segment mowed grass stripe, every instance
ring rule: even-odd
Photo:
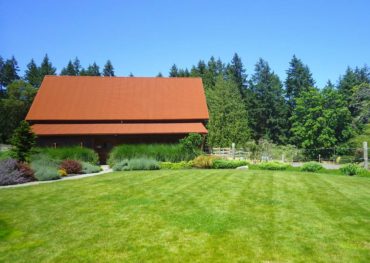
[[[152,171],[112,173],[93,178],[14,189],[1,189],[0,197],[0,261],[23,262],[38,261],[67,262],[79,261],[86,262],[96,261],[103,262],[121,261],[130,262],[174,262],[223,262],[227,261],[254,262],[370,262],[370,213],[365,201],[369,198],[370,179],[362,178],[291,172],[222,170],[182,170],[176,171]]]

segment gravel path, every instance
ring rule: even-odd
[[[7,188],[12,188],[29,186],[41,184],[51,183],[69,180],[72,180],[84,178],[88,177],[95,176],[111,172],[114,171],[107,165],[102,165],[101,168],[103,169],[102,171],[98,173],[84,174],[72,176],[64,177],[58,180],[42,181],[38,181],[21,184],[14,185],[0,186],[0,189]]]

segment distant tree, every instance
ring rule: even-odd
[[[207,91],[207,100],[210,112],[210,119],[208,125],[209,134],[208,139],[209,145],[217,147],[218,146],[230,146],[232,142],[241,145],[242,145],[248,141],[250,136],[250,131],[248,125],[247,113],[237,85],[233,80],[226,80],[221,76],[219,76],[216,81],[215,88]]]
[[[11,143],[13,147],[12,150],[13,156],[19,161],[23,162],[28,161],[31,153],[31,151],[35,144],[36,140],[36,136],[32,131],[28,122],[23,120],[15,130],[11,140]]]
[[[311,87],[310,89],[301,93],[301,96],[296,99],[296,106],[291,117],[292,125],[292,140],[298,147],[306,149],[306,155],[312,158],[317,158],[319,153],[324,157],[328,157],[333,153],[332,148],[337,145],[348,140],[351,136],[353,132],[351,128],[351,116],[343,96],[336,90],[331,87],[326,87],[321,93],[318,89]]]
[[[356,127],[360,130],[362,129],[365,124],[370,123],[370,84],[366,83],[361,83],[361,84],[353,87],[352,90],[353,94],[352,94],[349,106],[349,108],[354,118],[354,123]]]
[[[78,74],[78,72],[76,72],[75,67],[71,60],[70,59],[66,67],[62,69],[60,75],[77,76]]]
[[[243,64],[241,59],[237,53],[235,53],[230,64],[227,67],[227,72],[229,76],[230,77],[231,77],[238,86],[241,93],[243,96],[243,87],[246,83],[247,76],[245,73],[246,71]]]
[[[7,90],[7,97],[0,100],[0,142],[8,142],[14,130],[19,124],[19,122],[25,118],[35,96],[37,89],[28,83],[22,80],[17,80],[8,85]]]
[[[176,65],[174,63],[173,66],[171,68],[169,73],[169,77],[178,77],[178,69]]]
[[[134,77],[134,74],[131,72],[130,71],[129,77]]]
[[[262,59],[260,59],[255,66],[255,72],[252,76],[247,92],[246,101],[249,113],[249,116],[253,133],[254,140],[267,139],[271,140],[275,143],[282,143],[286,142],[287,122],[287,106],[283,94],[282,84],[279,78],[270,68],[267,62]]]
[[[156,77],[163,77],[162,73],[160,72],[159,72]]]
[[[80,72],[82,68],[80,63],[80,59],[79,61],[78,57],[75,57],[74,62],[73,60],[74,73],[75,71],[76,75],[80,75]]]
[[[89,67],[85,70],[84,74],[87,76],[101,76],[100,70],[98,65],[94,62],[93,64],[88,66]]]
[[[307,90],[315,85],[315,81],[313,80],[312,75],[307,65],[304,65],[303,62],[294,55],[289,64],[289,68],[287,71],[287,77],[285,81],[286,91],[286,95],[288,102],[289,108],[289,112],[290,116],[295,106],[295,99],[299,97],[302,92]]]
[[[103,72],[103,76],[111,76],[111,77],[115,76],[114,73],[114,69],[112,64],[110,60],[107,60],[107,61],[104,67]]]
[[[12,56],[12,58],[2,62],[3,65],[1,66],[0,79],[1,93],[3,87],[7,87],[9,84],[15,80],[20,79],[19,75],[18,74],[19,69],[18,64],[14,56]]]
[[[338,89],[344,96],[347,102],[350,103],[351,97],[353,93],[353,87],[359,85],[363,83],[370,83],[370,72],[369,67],[365,66],[361,68],[356,67],[353,71],[353,69],[349,67],[348,66],[344,75],[340,77],[338,85]]]
[[[26,68],[24,79],[30,84],[34,87],[38,88],[41,84],[40,69],[36,64],[34,60],[32,58],[30,62],[27,66],[27,70]]]
[[[40,71],[39,69],[40,75],[41,82],[42,82],[45,76],[48,75],[56,75],[56,68],[52,66],[52,64],[49,59],[48,55],[46,54],[40,66]]]

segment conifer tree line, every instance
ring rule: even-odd
[[[317,87],[309,67],[294,55],[287,66],[285,79],[280,79],[265,59],[259,59],[253,69],[248,69],[249,77],[243,62],[238,54],[234,54],[230,62],[226,63],[219,59],[212,57],[207,61],[201,60],[189,69],[176,67],[175,63],[170,69],[168,77],[202,77],[210,115],[208,126],[209,134],[207,139],[210,147],[229,147],[233,142],[242,147],[252,141],[257,142],[265,140],[281,145],[294,145],[299,148],[309,149],[308,154],[314,156],[318,154],[329,155],[328,149],[335,147],[350,148],[349,141],[355,136],[362,133],[370,118],[370,71],[367,66],[348,68],[335,84],[329,81],[325,87],[321,89]],[[32,58],[23,77],[19,76],[19,69],[17,61],[14,57],[7,59],[0,58],[0,142],[8,142],[13,131],[24,118],[45,75],[56,75],[57,71],[46,54],[39,66]],[[102,69],[94,62],[84,69],[81,65],[80,61],[77,57],[68,61],[65,67],[60,71],[60,75],[79,76],[115,76],[114,67],[109,59]],[[164,77],[160,71],[156,77]],[[130,77],[134,76],[131,72]]]

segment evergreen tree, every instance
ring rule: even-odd
[[[156,77],[163,77],[162,73],[160,72],[159,72]]]
[[[284,98],[282,84],[276,73],[272,72],[267,62],[260,58],[255,67],[255,71],[250,82],[249,88],[247,91],[246,103],[249,110],[249,115],[254,139],[258,140],[261,139],[269,139],[276,143],[283,143],[286,141],[287,119],[287,107]]]
[[[131,72],[130,71],[129,77],[134,77],[134,74]]]
[[[40,71],[39,67],[37,66],[33,59],[32,58],[30,62],[27,66],[27,68],[25,72],[25,80],[34,87],[38,88],[41,84]]]
[[[8,59],[4,62],[3,63],[0,74],[0,79],[1,93],[2,91],[2,87],[6,87],[12,82],[15,80],[20,79],[20,78],[18,74],[19,69],[18,64],[14,56],[13,55],[11,59]]]
[[[350,101],[349,108],[354,118],[354,123],[358,130],[361,130],[364,126],[365,124],[370,123],[370,84],[366,83],[361,84],[353,87],[353,93]]]
[[[242,95],[243,95],[243,87],[246,83],[247,75],[245,74],[246,70],[245,70],[241,59],[237,53],[235,53],[230,64],[227,67],[227,72],[229,76],[230,77],[236,82]]]
[[[80,59],[79,61],[78,57],[76,57],[73,62],[74,71],[78,77],[79,74],[80,76],[80,72],[82,68],[80,63]]]
[[[106,76],[114,77],[115,76],[114,73],[114,69],[112,64],[110,60],[107,60],[107,61],[104,67],[103,71],[103,75]]]
[[[60,74],[60,75],[77,76],[78,74],[75,69],[75,67],[71,60],[70,59],[66,67],[62,69],[61,73]]]
[[[178,69],[176,65],[177,64],[173,64],[173,65],[170,70],[169,75],[169,77],[178,77]]]
[[[348,67],[346,70],[345,74],[339,79],[338,90],[343,94],[346,99],[347,102],[350,103],[351,97],[353,93],[353,87],[354,87],[363,83],[370,83],[370,72],[368,67],[364,66],[363,68],[359,68],[357,67],[353,70],[352,68]]]
[[[23,162],[28,161],[31,153],[31,151],[35,144],[36,140],[36,136],[31,130],[30,126],[27,121],[23,120],[13,134],[11,142],[13,146],[12,151],[14,157],[19,161]]]
[[[288,101],[289,109],[289,113],[291,113],[295,106],[295,99],[300,96],[301,92],[306,91],[311,87],[315,85],[312,75],[307,65],[304,65],[301,60],[294,55],[292,59],[289,63],[289,68],[287,71],[287,77],[285,81],[286,91],[286,96]]]
[[[207,91],[207,100],[210,112],[210,119],[208,125],[209,134],[208,139],[209,145],[216,147],[227,147],[234,143],[238,145],[243,145],[249,140],[250,132],[248,125],[247,115],[246,110],[237,85],[233,80],[226,80],[221,76],[219,76],[216,81],[215,88]]]
[[[47,54],[46,54],[40,66],[40,71],[39,69],[40,75],[41,82],[42,82],[45,76],[48,75],[56,75],[56,68],[53,67],[52,64],[49,59]]]
[[[100,70],[98,65],[94,62],[93,64],[88,66],[88,67],[84,73],[87,76],[101,76]]]

